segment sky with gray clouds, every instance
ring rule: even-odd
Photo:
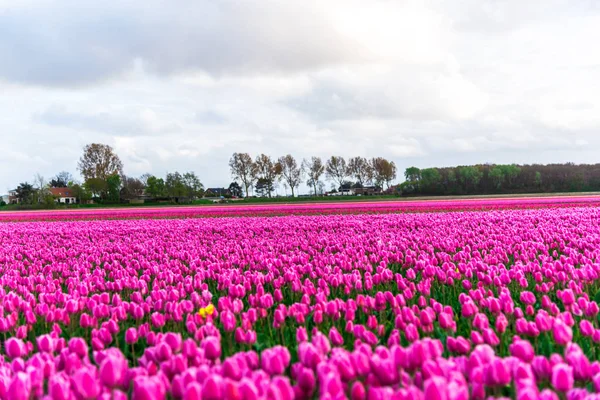
[[[206,186],[225,186],[231,181],[226,163],[233,152],[265,153],[275,157],[290,153],[299,158],[315,155],[382,156],[395,160],[400,172],[409,166],[427,167],[489,162],[503,163],[600,162],[600,52],[595,49],[600,39],[600,2],[596,0],[259,0],[252,1],[184,0],[178,1],[134,0],[107,2],[81,0],[0,0],[0,193],[39,173],[48,178],[64,169],[74,173],[84,145],[95,141],[112,145],[123,161],[127,175],[194,170]]]

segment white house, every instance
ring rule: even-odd
[[[55,198],[57,203],[66,204],[76,204],[76,198],[74,193],[72,189],[65,187],[62,188],[51,188],[49,189],[52,194]]]

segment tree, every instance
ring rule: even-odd
[[[229,185],[228,189],[231,196],[240,198],[243,196],[243,192],[241,187],[238,183],[234,181]]]
[[[420,181],[421,177],[421,171],[419,168],[412,166],[414,167],[410,167],[405,170],[405,179],[406,181],[418,183]]]
[[[506,178],[508,186],[510,187],[513,185],[513,181],[517,178],[521,171],[521,169],[515,164],[511,164],[509,165],[505,165],[501,166],[502,169]]]
[[[172,200],[179,202],[179,199],[186,196],[187,189],[183,181],[182,175],[178,171],[173,173],[168,173],[165,180],[165,187],[167,196]]]
[[[403,192],[410,193],[419,192],[420,190],[421,170],[418,168],[413,166],[406,169],[404,175],[405,181],[402,185]]]
[[[85,187],[79,184],[71,182],[69,186],[73,193],[73,194],[75,198],[76,196],[77,202],[81,203],[92,199],[92,193],[91,193],[85,189]]]
[[[255,164],[255,172],[257,177],[263,182],[261,186],[264,193],[265,189],[269,198],[271,197],[272,193],[275,189],[275,183],[281,174],[282,170],[282,166],[278,162],[274,162],[270,157],[264,154],[262,154],[256,157]]]
[[[424,191],[431,193],[436,193],[441,182],[441,174],[437,168],[427,168],[421,170],[421,185]]]
[[[139,178],[139,179],[145,187],[146,185],[147,187],[147,182],[150,177],[153,176],[152,174],[148,173],[143,173]]]
[[[185,188],[186,196],[192,200],[202,195],[204,186],[194,172],[185,172],[182,178],[182,181]]]
[[[154,199],[162,197],[166,195],[165,183],[163,179],[150,175],[146,180],[146,193]]]
[[[110,176],[117,175],[122,175],[123,165],[119,157],[114,152],[111,146],[103,144],[92,143],[85,146],[84,149],[84,153],[80,159],[78,165],[79,170],[84,178],[86,180],[94,178],[101,179],[106,181]]]
[[[396,167],[394,162],[381,157],[377,157],[372,159],[370,164],[373,172],[373,177],[377,186],[383,188],[384,183],[389,189],[392,181],[396,178]]]
[[[24,182],[19,184],[19,185],[15,190],[15,195],[18,200],[20,204],[32,204],[34,200],[35,192],[33,185],[27,182]]]
[[[108,196],[108,200],[113,203],[117,203],[120,201],[121,183],[122,185],[121,178],[118,174],[114,174],[109,176],[106,180]]]
[[[470,186],[475,190],[481,179],[483,174],[478,167],[474,166],[463,166],[458,168],[459,178],[463,184],[466,192],[468,192]]]
[[[45,179],[41,174],[37,173],[34,177],[33,184],[35,191],[34,202],[39,203],[43,203],[47,204],[48,197],[52,197],[52,196],[48,188],[48,185]]]
[[[274,181],[264,178],[260,177],[262,178],[258,178],[256,185],[256,191],[259,196],[262,197],[268,196],[271,197],[271,193],[275,190],[274,185]]]
[[[535,186],[539,189],[541,189],[542,185],[542,176],[540,172],[538,171],[536,171],[535,174],[534,182]]]
[[[493,185],[496,190],[501,190],[502,184],[504,180],[505,176],[504,175],[504,169],[501,167],[503,166],[495,165],[490,168],[490,169],[488,173],[488,176]]]
[[[143,195],[145,189],[145,185],[141,180],[137,178],[124,176],[122,179],[122,183],[121,196],[123,199],[130,200],[138,198]]]
[[[317,196],[321,196],[324,194],[325,188],[325,183],[321,181],[318,181],[317,188],[316,186],[314,195]]]
[[[453,185],[455,184],[457,180],[455,171],[453,170],[455,169],[451,169],[447,171],[447,176],[446,180],[449,185]]]
[[[295,159],[292,155],[289,154],[279,158],[278,163],[281,169],[281,178],[284,179],[287,184],[290,188],[292,197],[296,196],[295,195],[294,188],[298,188],[302,181],[302,177],[304,172],[303,167],[298,165]]]
[[[366,158],[362,157],[354,157],[349,160],[348,165],[348,174],[354,177],[356,181],[361,187],[371,182],[373,178],[374,174],[373,166]]]
[[[348,168],[346,162],[344,158],[340,156],[332,156],[326,163],[325,169],[326,175],[330,180],[332,180],[340,186],[344,183],[349,174]]]
[[[106,181],[102,179],[98,178],[89,178],[84,182],[83,186],[86,191],[89,192],[92,198],[97,197],[102,197],[106,193],[108,189],[108,185]]]
[[[310,161],[306,160],[307,159],[303,160],[303,165],[304,169],[307,173],[308,179],[306,183],[313,188],[313,195],[317,196],[319,184],[321,184],[320,179],[324,172],[325,168],[320,157],[315,157],[313,156]]]
[[[235,180],[239,180],[244,185],[245,191],[245,196],[248,197],[249,195],[249,190],[253,185],[255,179],[256,173],[256,167],[251,157],[248,153],[234,153],[231,158],[229,162],[230,171],[232,175]]]
[[[69,183],[73,181],[73,177],[70,172],[64,171],[60,171],[56,176],[51,179],[49,183],[50,187],[57,188],[61,188],[68,187]]]

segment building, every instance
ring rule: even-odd
[[[231,195],[229,189],[223,188],[209,188],[205,191],[204,196],[205,198],[209,198],[218,197],[218,198],[227,196]]]
[[[60,188],[50,188],[49,190],[54,197],[56,202],[62,204],[75,204],[77,201],[76,197],[72,189],[65,187]]]
[[[20,201],[18,197],[17,196],[16,190],[10,190],[8,194],[8,199],[7,204],[18,204]]]
[[[363,196],[364,195],[371,195],[380,194],[382,189],[376,186],[368,186],[358,187],[358,185],[355,185],[354,190],[355,194]]]

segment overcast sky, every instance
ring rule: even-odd
[[[206,0],[174,1],[0,0],[0,193],[40,173],[48,178],[63,169],[74,173],[84,144],[98,142],[112,145],[124,163],[127,175],[153,174],[162,176],[169,171],[195,170],[206,186],[226,186],[231,181],[227,163],[232,152],[265,153],[275,157],[290,153],[300,159],[311,155],[384,156],[396,161],[400,174],[409,166],[426,167],[488,162],[501,163],[600,162],[600,2],[596,0],[283,0],[228,1]]]

